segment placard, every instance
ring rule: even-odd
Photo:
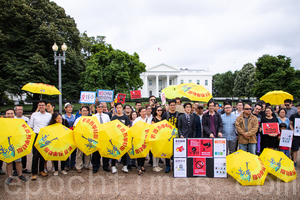
[[[200,139],[188,139],[188,157],[199,157],[200,155]]]
[[[214,158],[214,177],[217,178],[227,178],[226,165],[226,158]]]
[[[79,103],[92,104],[94,104],[96,99],[96,92],[88,91],[81,91],[80,95],[80,99]]]
[[[226,157],[226,139],[224,138],[215,138],[214,141],[214,157]]]
[[[295,118],[294,131],[294,135],[296,136],[300,136],[300,118]]]
[[[137,99],[141,98],[141,90],[137,90],[133,91],[130,91],[131,99]]]
[[[174,158],[174,177],[179,177],[183,178],[187,177],[187,159],[185,158]]]
[[[193,158],[193,176],[206,176],[206,158]]]
[[[117,103],[125,104],[123,103],[125,103],[126,94],[121,94],[120,92],[117,96]]]
[[[99,90],[101,89],[97,90],[97,95],[99,103],[100,102],[112,102],[114,98],[113,99],[114,95],[114,91],[112,90]]]
[[[273,133],[278,134],[279,132],[279,124],[274,122],[275,123],[262,123],[262,130],[263,134],[275,134]]]
[[[211,139],[200,139],[200,156],[203,157],[212,157],[213,155],[212,151],[213,149],[213,140]]]
[[[279,146],[283,147],[287,147],[291,148],[292,144],[293,133],[295,133],[291,130],[282,130],[281,136],[280,138],[280,142]]]
[[[162,106],[163,105],[165,105],[166,101],[165,93],[163,92],[161,95]]]
[[[174,138],[174,146],[173,144],[174,150],[174,154],[173,154],[175,158],[177,157],[186,158],[187,154],[187,149],[186,151],[187,144],[185,143],[188,141],[184,138]]]

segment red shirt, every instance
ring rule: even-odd
[[[285,147],[279,146],[279,149],[284,150],[289,150],[290,148],[289,147]],[[281,132],[280,132],[278,136],[282,135],[281,134]]]

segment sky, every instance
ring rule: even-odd
[[[194,69],[208,69],[213,73],[222,73],[229,70],[233,71],[242,69],[243,65],[250,62],[254,65],[258,58],[265,54],[276,56],[283,55],[291,58],[293,67],[300,70],[300,1],[296,0],[254,0],[248,1],[242,0],[126,0],[54,0],[57,4],[65,9],[66,14],[74,18],[80,32],[87,31],[88,36],[106,36],[106,42],[112,45],[114,49],[119,49],[130,54],[139,53],[140,61],[146,64],[147,68],[163,63],[172,66]]]

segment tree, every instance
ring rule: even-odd
[[[80,84],[82,84],[85,90],[91,91],[95,91],[98,89],[103,89],[114,90],[115,94],[120,93],[126,93],[132,90],[135,90],[139,88],[143,85],[143,81],[140,77],[140,73],[147,71],[144,63],[140,62],[138,53],[135,53],[132,55],[120,50],[116,50],[110,45],[101,44],[101,43],[99,44],[93,45],[91,50],[92,54],[91,58],[86,62],[87,66],[85,71],[81,73],[81,77]]]
[[[58,67],[54,65],[53,50],[51,48],[55,40],[58,45],[62,45],[64,41],[68,47],[66,54],[66,66],[62,65],[62,86],[64,99],[71,99],[78,98],[81,87],[76,79],[84,69],[85,63],[81,52],[80,33],[73,18],[65,14],[65,10],[61,7],[57,6],[57,4],[48,0],[0,0],[0,64],[1,73],[0,80],[2,83],[2,79],[7,83],[6,88],[1,88],[0,93],[4,93],[3,89],[14,94],[21,95],[24,91],[20,90],[27,82],[40,82],[57,86],[58,84]],[[38,98],[37,94],[32,98]]]
[[[276,56],[266,55],[261,56],[256,63],[256,79],[259,81],[255,83],[254,95],[259,98],[265,94],[270,91],[277,90],[282,90],[291,94],[295,97],[300,97],[300,90],[299,92],[300,85],[300,80],[299,82],[300,75],[299,71],[290,66],[291,62],[291,58],[281,55]]]
[[[255,76],[255,68],[252,63],[248,63],[243,66],[243,67],[238,73],[235,80],[233,91],[235,96],[240,97],[249,97],[253,96],[253,89],[256,81]]]
[[[87,60],[91,55],[91,50],[93,45],[98,44],[105,44],[105,36],[96,36],[96,38],[93,36],[89,37],[86,32],[85,30],[84,33],[81,33],[80,36],[82,47],[82,52]]]
[[[234,95],[232,88],[233,89],[236,76],[238,72],[237,70],[233,73],[230,71],[223,73],[222,74],[218,73],[213,76],[213,96],[218,97],[233,97]]]

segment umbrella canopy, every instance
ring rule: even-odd
[[[26,155],[30,154],[33,144],[36,135],[24,120],[22,119],[0,118],[0,160],[4,161],[8,163],[9,163]]]
[[[289,99],[294,100],[293,95],[290,94],[286,92],[279,90],[280,91],[274,90],[276,91],[272,91],[267,93],[259,99],[266,101],[264,102],[269,103],[272,105],[279,105],[284,104],[284,100],[287,99]]]
[[[22,90],[28,91],[28,92],[40,94],[53,95],[61,95],[60,91],[54,86],[45,84],[43,83],[28,83],[22,87]]]
[[[45,160],[61,161],[65,161],[71,154],[76,148],[74,140],[74,135],[72,130],[66,127],[59,123],[54,123],[56,124],[51,125],[41,128],[36,141],[35,146],[37,149],[41,154]]]
[[[296,179],[297,178],[297,174],[295,169],[294,162],[286,156],[283,152],[265,148],[259,157],[265,165],[269,173],[270,173],[277,177],[285,182],[288,182]]]
[[[195,101],[208,102],[212,97],[211,93],[206,89],[205,88],[204,86],[193,83],[184,83],[179,85],[178,86],[179,94],[181,94],[186,97],[190,99],[191,101]]]
[[[81,150],[84,154],[89,155],[94,152],[100,149],[99,142],[99,138],[100,124],[97,118],[96,117],[88,116],[82,116],[79,121],[74,130],[74,138],[76,146]]]
[[[131,148],[128,152],[129,155],[131,159],[138,158],[142,158],[146,157],[149,152],[150,149],[148,144],[147,143],[148,134],[155,128],[150,124],[146,123],[142,121],[138,121],[138,122],[134,124],[134,126],[130,128],[131,130],[131,139],[130,137],[131,143]]]
[[[169,99],[173,99],[177,97],[183,97],[183,95],[181,94],[179,94],[178,87],[178,85],[171,85],[167,87],[162,90],[162,92],[166,93],[165,94],[165,97]]]
[[[153,130],[148,136],[148,143],[151,148],[152,148],[151,151],[154,157],[166,158],[170,158],[173,154],[173,138],[179,137],[178,136],[178,130],[166,120],[161,121],[161,122],[153,124]]]
[[[264,165],[258,156],[244,151],[242,150],[238,150],[238,151],[227,156],[226,155],[227,169],[227,173],[237,180],[240,184],[245,185],[263,185],[265,180],[268,173],[265,166]]]
[[[131,137],[131,130],[121,122],[118,120],[114,120],[104,124],[101,124],[101,129],[99,133],[100,137],[100,148],[99,152],[102,157],[110,158],[115,159],[120,159],[124,154],[130,150],[131,146],[131,141],[129,140]]]

